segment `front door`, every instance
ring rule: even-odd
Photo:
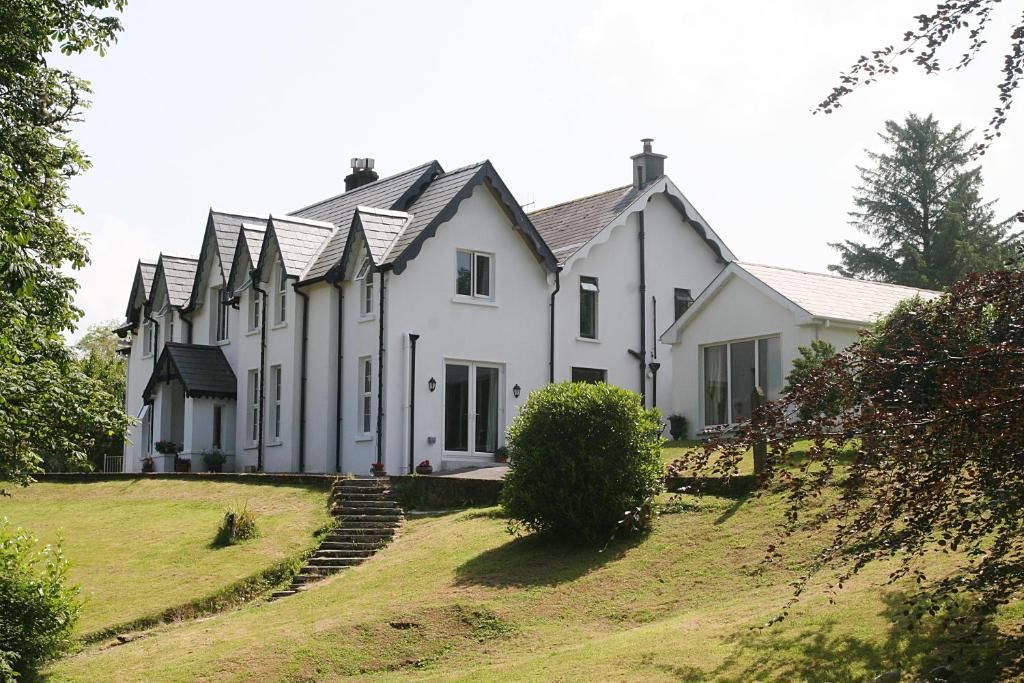
[[[494,454],[499,446],[503,427],[502,395],[501,389],[503,374],[501,366],[492,364],[450,361],[445,364],[445,388],[444,451],[454,456],[479,456],[488,457]]]

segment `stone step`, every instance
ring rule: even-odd
[[[326,540],[321,543],[318,550],[331,550],[374,551],[382,548],[384,544],[391,537],[386,537],[379,539],[375,539],[368,541],[355,542],[351,541],[334,541]]]
[[[337,515],[340,525],[350,522],[398,522],[402,520],[403,516],[394,511],[380,513],[348,512]]]
[[[384,533],[378,533],[368,534],[359,532],[372,531],[378,531],[361,529],[362,530],[352,530],[356,533],[340,533],[336,535],[330,536],[325,541],[329,543],[373,543],[377,548],[382,547],[392,540],[394,535],[394,530],[379,530]]]
[[[312,557],[326,558],[331,557],[343,558],[346,557],[371,557],[377,550],[377,548],[367,549],[340,549],[324,548],[322,545],[313,555]]]
[[[343,485],[354,486],[377,486],[385,484],[389,481],[387,478],[379,478],[367,477],[365,478],[339,478],[334,481],[335,486]]]
[[[348,482],[332,485],[332,492],[366,493],[376,493],[387,492],[391,489],[389,486],[379,484],[375,482],[367,485],[354,485]]]
[[[401,516],[402,511],[396,508],[384,507],[352,507],[346,503],[340,506],[336,506],[332,508],[332,512],[336,515],[352,516],[365,515]]]
[[[378,500],[360,499],[356,499],[340,497],[334,503],[350,508],[388,509],[391,510],[399,508],[397,501],[384,498]]]
[[[389,489],[353,488],[336,488],[332,490],[332,496],[337,497],[351,497],[355,499],[379,499],[383,497],[388,497],[391,493]]]
[[[308,559],[303,571],[313,568],[317,569],[332,568],[341,568],[353,566],[360,564],[366,560],[362,557],[348,558],[322,557],[313,557]]]
[[[299,590],[291,588],[287,589],[273,592],[270,597],[272,601],[274,600],[296,594]]]
[[[355,520],[345,519],[343,523],[339,525],[335,531],[340,534],[361,530],[378,531],[392,530],[397,529],[400,525],[399,521],[361,520]]]

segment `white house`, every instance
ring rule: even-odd
[[[446,468],[491,462],[504,441],[505,427],[531,391],[553,380],[606,380],[643,393],[647,404],[670,410],[672,359],[657,337],[735,256],[664,172],[664,160],[645,139],[643,151],[630,159],[631,184],[526,215],[489,161],[446,172],[436,160],[380,180],[370,159],[355,159],[343,193],[289,213],[209,212],[197,260],[161,255],[156,263],[139,262],[122,335],[131,336],[127,410],[141,419],[125,447],[125,468],[136,472],[149,457],[158,471],[174,468],[175,456],[156,453],[157,442],[173,442],[195,469],[204,469],[203,455],[215,450],[227,455],[228,470],[368,473],[371,463],[382,462],[390,473],[407,472],[423,458]]]
[[[821,338],[841,351],[859,339],[859,332],[907,298],[918,296],[927,300],[939,296],[938,292],[770,266],[733,262],[723,269],[696,299],[691,307],[662,334],[662,341],[672,345],[673,373],[671,384],[673,410],[686,417],[691,436],[705,428],[730,424],[751,417],[751,395],[755,384],[763,388],[768,400],[778,399],[785,377],[801,347]]]

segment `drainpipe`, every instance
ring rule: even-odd
[[[639,273],[640,277],[639,288],[640,307],[639,311],[640,319],[640,343],[638,356],[640,377],[640,391],[643,405],[646,406],[646,290],[645,238],[645,224],[644,211],[640,211],[638,215],[639,231],[639,246],[640,266]]]
[[[258,412],[257,471],[262,473],[263,469],[264,443],[264,392],[265,382],[264,369],[266,361],[266,321],[268,297],[267,292],[259,287],[259,282],[256,272],[252,270],[251,277],[252,289],[261,295],[261,308],[260,359],[258,373],[259,384],[258,389]]]
[[[415,466],[414,460],[415,438],[415,400],[416,378],[416,345],[420,335],[409,333],[411,348],[410,383],[410,403],[409,426],[409,473],[413,473]]]
[[[382,268],[379,272],[379,318],[378,322],[379,334],[378,357],[378,397],[376,434],[377,438],[377,463],[383,465],[383,432],[384,404],[383,399],[384,381],[383,368],[385,348],[385,330],[384,325],[385,303],[385,272]]]
[[[296,295],[302,298],[302,326],[300,372],[299,435],[299,460],[298,469],[300,473],[304,472],[305,456],[306,408],[307,382],[308,325],[309,317],[309,296],[300,290],[297,279],[293,284],[293,289]]]
[[[335,281],[331,283],[338,293],[337,330],[338,349],[337,354],[336,389],[335,431],[335,468],[337,473],[342,473],[341,445],[342,431],[342,411],[343,361],[344,357],[343,350],[343,330],[344,294],[343,289],[339,282]]]
[[[555,287],[551,294],[550,301],[550,337],[549,360],[549,383],[554,383],[555,379],[555,298],[560,290],[560,277],[561,267],[557,267],[555,271]]]

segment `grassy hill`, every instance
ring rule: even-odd
[[[232,584],[292,558],[314,545],[313,533],[327,523],[326,489],[202,480],[134,479],[83,483],[36,483],[29,487],[11,489],[13,497],[0,499],[0,514],[49,543],[62,537],[65,554],[72,562],[71,579],[81,585],[86,602],[78,630],[82,636],[154,615],[222,592]],[[212,542],[228,505],[246,502],[258,513],[261,536],[252,542],[228,547],[215,547]]]
[[[899,608],[900,586],[880,589],[887,567],[874,566],[840,593],[836,606],[829,605],[819,586],[809,592],[787,621],[766,630],[759,630],[791,593],[787,584],[805,562],[808,549],[797,548],[786,564],[762,568],[760,561],[782,507],[777,499],[688,498],[677,512],[662,517],[657,531],[645,539],[616,543],[604,552],[553,547],[510,537],[497,510],[475,510],[410,520],[395,543],[366,563],[322,583],[303,594],[191,622],[162,626],[127,644],[104,643],[57,663],[49,673],[50,680],[242,681],[247,680],[602,681],[805,680],[854,682],[886,669],[936,666],[947,653],[946,636],[927,628],[908,635],[889,626]],[[957,660],[977,659],[963,680],[992,680],[997,666],[994,654],[983,649]],[[1019,605],[1001,616],[1001,626],[1024,623],[1024,611]]]

